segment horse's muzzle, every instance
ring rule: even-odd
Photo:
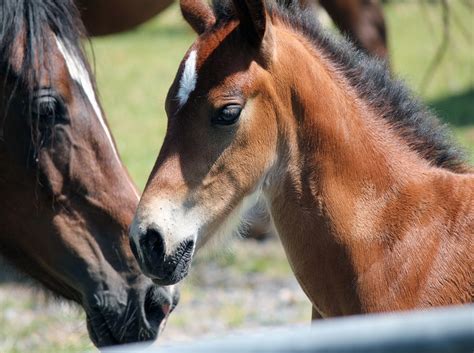
[[[178,290],[171,290],[154,285],[147,280],[148,289],[137,290],[131,289],[126,293],[121,294],[116,291],[102,291],[93,295],[86,305],[87,325],[90,336],[94,344],[99,347],[138,342],[155,340],[163,329],[170,313],[176,305],[179,298]],[[125,294],[126,298],[122,298]]]

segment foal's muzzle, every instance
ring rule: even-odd
[[[138,236],[138,249],[136,242],[131,239],[130,244],[132,251],[138,262],[144,274],[151,278],[156,284],[163,285],[169,285],[176,284],[187,275],[191,262],[192,256],[194,251],[195,243],[193,238],[186,239],[180,242],[170,254],[166,254],[166,249],[163,237],[160,232],[153,228],[149,228],[143,233]]]

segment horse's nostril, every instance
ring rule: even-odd
[[[152,329],[158,329],[161,323],[168,313],[170,306],[168,303],[161,303],[164,301],[162,295],[160,295],[158,287],[152,286],[147,292],[145,297],[144,308],[146,318],[149,324]]]

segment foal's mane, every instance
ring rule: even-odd
[[[322,28],[311,9],[301,7],[298,0],[278,0],[276,1],[267,1],[266,7],[271,18],[277,19],[286,24],[289,28],[302,34],[320,51],[329,59],[344,76],[360,97],[364,101],[373,109],[406,141],[408,145],[422,157],[435,166],[462,173],[471,170],[465,160],[464,153],[453,141],[450,133],[446,126],[440,123],[436,116],[420,102],[402,82],[392,78],[386,64],[379,60],[371,57],[359,50],[345,38],[337,36]],[[237,17],[231,0],[213,0],[213,10],[217,21],[215,26],[221,26]]]

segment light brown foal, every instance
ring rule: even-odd
[[[138,260],[144,272],[160,284],[174,284],[186,276],[195,248],[216,235],[229,233],[239,222],[239,216],[261,198],[266,201],[294,273],[313,305],[315,314],[324,317],[465,303],[471,302],[473,298],[474,175],[435,118],[419,104],[401,84],[392,80],[385,67],[354,50],[350,44],[337,41],[322,30],[311,16],[295,6],[285,9],[267,4],[262,0],[239,0],[215,2],[213,11],[201,0],[181,0],[183,16],[200,35],[185,56],[167,98],[168,130],[164,143],[141,200],[131,230],[131,237],[138,249]]]

